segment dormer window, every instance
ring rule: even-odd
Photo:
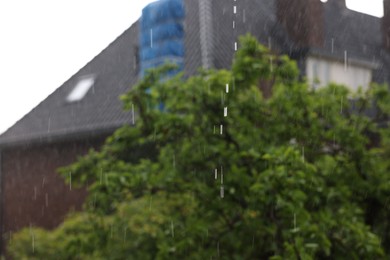
[[[92,76],[86,76],[79,79],[79,80],[73,89],[69,94],[66,99],[67,102],[74,102],[82,100],[89,90],[93,85],[95,80],[94,76],[90,75]]]

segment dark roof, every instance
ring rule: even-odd
[[[317,48],[313,47],[307,48],[296,44],[290,39],[286,30],[277,20],[276,13],[276,0],[260,1],[246,0],[242,0],[238,2],[222,1],[212,1],[213,9],[213,25],[212,29],[213,33],[213,63],[216,68],[229,68],[234,54],[234,48],[233,43],[237,40],[239,36],[249,32],[255,36],[263,44],[277,51],[291,55],[294,53],[305,54],[314,54],[344,61],[344,52],[347,51],[348,60],[354,61],[370,67],[387,66],[386,61],[389,57],[388,52],[382,48],[381,18],[354,11],[346,8],[341,8],[336,1],[329,1],[322,4],[324,8],[324,44],[322,48]],[[233,15],[233,6],[237,5],[237,13]],[[232,21],[235,21],[235,29],[232,28]]]
[[[104,50],[49,96],[4,133],[0,136],[0,144],[6,144],[27,141],[40,141],[42,137],[51,138],[83,132],[93,133],[95,130],[99,132],[109,131],[124,124],[132,122],[131,112],[124,112],[120,101],[119,96],[129,90],[135,83],[137,79],[137,73],[135,67],[135,53],[138,42],[138,23],[135,23]],[[77,102],[67,102],[66,98],[73,89],[79,80],[86,75],[95,75],[95,83],[83,99]]]
[[[346,50],[350,56],[356,59],[361,59],[369,61],[375,61],[379,58],[382,47],[381,18],[376,17],[358,12],[345,8],[341,8],[336,4],[332,2],[328,4],[324,4],[325,18],[325,34],[324,51],[332,54],[332,39],[333,41],[333,53],[344,58],[344,51]]]
[[[230,68],[234,52],[234,43],[240,35],[249,32],[257,37],[260,42],[279,52],[288,54],[301,59],[310,54],[319,55],[340,60],[344,60],[344,52],[348,51],[348,59],[378,67],[374,72],[374,80],[378,82],[389,82],[390,55],[382,47],[381,19],[346,9],[341,9],[331,1],[324,3],[324,15],[325,25],[324,48],[307,48],[303,50],[291,41],[283,26],[277,21],[275,0],[243,0],[235,2],[222,0],[218,1],[200,0],[201,1],[185,0],[186,17],[184,22],[185,34],[185,71],[187,75],[193,75],[202,64],[202,56],[206,48],[212,66],[218,68]],[[138,43],[138,21],[128,29],[104,50],[47,98],[4,133],[0,137],[0,145],[28,142],[67,136],[77,136],[83,133],[91,135],[96,134],[108,133],[121,126],[132,122],[131,113],[123,111],[119,96],[129,90],[137,81],[136,54]],[[92,74],[97,77],[93,87],[81,101],[73,103],[66,102],[66,98],[81,77]],[[233,14],[233,5],[237,5],[237,13]],[[199,5],[203,5],[203,9],[199,12]],[[235,30],[231,23],[235,20]],[[299,56],[294,56],[293,53],[299,53]],[[200,19],[207,19],[201,23]]]
[[[124,112],[119,96],[130,90],[138,79],[137,54],[139,43],[139,25],[137,21],[105,49],[49,96],[0,136],[0,145],[4,146],[70,138],[72,139],[83,136],[107,135],[117,128],[126,124],[131,124],[133,120],[131,111]],[[186,49],[185,70],[190,75],[196,73],[197,68],[201,67],[199,33],[199,15],[197,2],[192,0],[184,0],[187,15],[185,22],[186,35],[185,40]],[[95,83],[82,100],[78,102],[69,103],[65,99],[73,89],[79,80],[88,75],[95,75]]]
[[[275,0],[259,1],[245,0],[235,2],[231,1],[211,1],[213,4],[213,52],[213,65],[217,68],[230,68],[234,53],[234,42],[238,42],[238,49],[239,45],[238,40],[239,36],[249,33],[253,35],[263,44],[276,50],[287,49],[292,43],[288,38],[287,34],[282,26],[278,22],[276,16],[276,11]],[[233,13],[233,6],[236,5],[236,14]],[[233,30],[233,21],[235,21],[235,27]]]
[[[354,11],[345,8],[341,10],[336,4],[325,4],[325,38],[324,47],[321,51],[333,55],[344,58],[344,51],[348,52],[347,53],[348,60],[360,61],[360,62],[373,65],[376,69],[374,72],[374,80],[378,82],[388,82],[387,70],[383,68],[389,68],[389,53],[383,48],[381,24],[381,18]],[[332,47],[332,41],[333,43],[333,50]]]
[[[190,0],[184,0],[185,6],[184,4],[186,16],[184,21],[185,39],[184,37],[185,52],[184,65],[184,69],[187,75],[192,75],[196,73],[198,68],[202,66],[201,57],[200,37],[199,12],[198,1]]]
[[[331,58],[337,59],[343,62],[345,53],[346,53],[348,62],[355,63],[359,63],[363,66],[368,66],[374,69],[373,80],[380,83],[389,82],[390,55],[383,47],[381,26],[382,24],[381,18],[354,11],[346,8],[340,8],[337,3],[331,1],[324,4],[325,30],[324,44],[323,48],[313,48],[309,51],[313,54],[324,56]]]

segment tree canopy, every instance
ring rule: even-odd
[[[84,211],[70,214],[61,226],[51,232],[37,228],[27,228],[14,235],[8,247],[9,253],[16,259],[275,259],[382,259],[390,254],[390,130],[384,126],[390,112],[390,96],[387,86],[373,85],[367,92],[350,93],[346,87],[334,84],[315,90],[305,81],[299,78],[299,71],[295,63],[286,56],[278,56],[260,44],[252,36],[244,36],[235,57],[231,70],[203,70],[197,75],[187,78],[181,74],[171,77],[164,76],[173,66],[167,65],[151,71],[129,92],[122,97],[125,109],[135,109],[137,116],[134,125],[123,126],[107,139],[100,151],[91,150],[88,155],[69,166],[61,169],[60,173],[73,185],[88,186],[89,194],[84,207]],[[262,90],[263,84],[272,84],[272,93],[265,99]]]

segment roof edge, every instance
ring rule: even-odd
[[[58,132],[49,136],[37,136],[25,138],[19,138],[0,140],[0,149],[12,148],[16,147],[33,145],[44,144],[50,144],[59,142],[64,141],[68,141],[70,140],[75,141],[83,139],[92,139],[105,136],[107,137],[115,132],[114,131],[125,125],[126,124],[119,124],[114,126],[97,129],[93,127],[89,129],[84,129],[80,131],[68,132],[70,131]]]
[[[3,137],[7,132],[12,131],[12,128],[21,121],[25,119],[28,116],[38,107],[46,100],[51,96],[55,94],[60,89],[77,75],[86,67],[91,63],[98,57],[103,53],[109,49],[113,44],[117,42],[117,40],[125,35],[127,31],[131,30],[139,24],[139,19],[138,19],[133,23],[117,37],[102,50],[71,76],[66,80],[52,92],[45,98],[36,105],[30,110],[26,113],[13,124],[0,134],[0,148],[4,144],[12,143],[16,142],[12,140],[21,139],[23,139],[23,142],[29,141],[29,140],[22,137],[10,138]],[[45,137],[40,136],[38,139],[40,139],[45,138]],[[82,129],[80,129],[80,133],[81,132],[85,131]],[[36,141],[37,137],[33,137],[34,141],[35,139]],[[113,126],[113,128],[117,128],[117,126]],[[48,138],[50,138],[49,135]],[[4,141],[1,140],[4,139]]]
[[[347,57],[348,64],[349,64],[370,69],[374,69],[374,70],[379,68],[381,64],[379,62],[369,61],[368,59],[362,58],[353,58]],[[327,53],[322,52],[315,49],[310,49],[307,55],[307,57],[311,57],[310,56],[314,57],[321,58],[333,61],[338,62],[344,63],[345,57],[341,57],[340,55]]]

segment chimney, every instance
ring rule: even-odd
[[[384,14],[383,18],[382,19],[382,33],[384,48],[389,51],[390,51],[390,0],[383,0]]]
[[[322,47],[324,42],[324,16],[323,3],[319,0],[276,0],[276,7],[277,17],[279,21],[285,28],[290,38],[300,47]],[[334,1],[343,2],[340,0],[331,0]]]

